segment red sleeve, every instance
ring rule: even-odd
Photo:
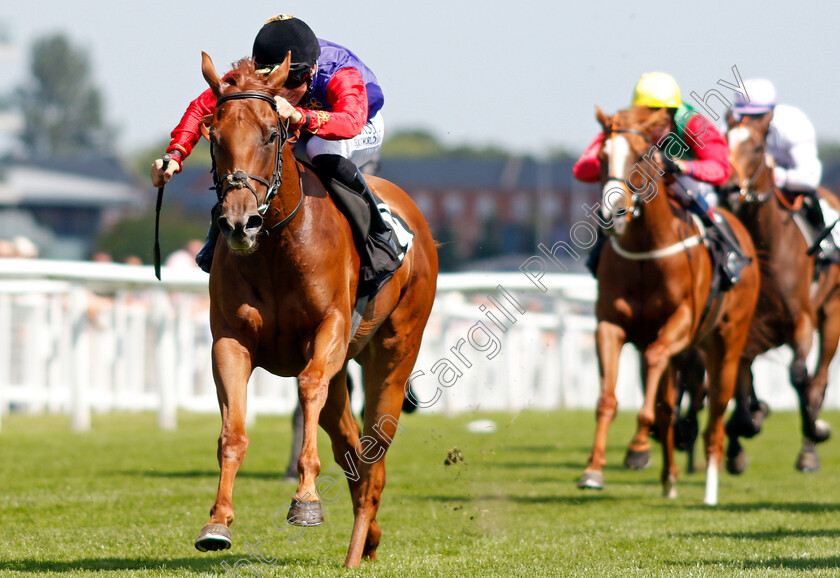
[[[707,123],[704,127],[702,120],[692,117],[687,124],[686,129],[694,134],[702,134],[702,148],[694,139],[688,138],[686,142],[697,160],[688,161],[690,169],[688,174],[698,180],[715,185],[720,185],[727,181],[731,172],[731,167],[729,161],[729,150],[727,142],[717,129],[712,123]]]
[[[352,138],[360,134],[367,121],[368,109],[368,100],[366,86],[358,70],[354,68],[344,68],[334,74],[327,87],[326,97],[332,111],[311,110],[298,107],[305,120],[301,128],[328,140],[342,140]]]
[[[195,145],[201,137],[200,128],[200,121],[207,115],[213,113],[217,99],[209,88],[200,95],[200,96],[190,103],[180,122],[171,133],[171,140],[166,152],[176,150],[180,152],[183,160],[189,155]]]
[[[597,156],[604,139],[604,133],[602,132],[591,143],[581,157],[575,164],[573,168],[573,174],[576,179],[585,182],[598,182],[600,179],[600,162]]]

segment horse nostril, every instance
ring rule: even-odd
[[[245,228],[247,230],[256,229],[260,229],[262,225],[263,221],[262,217],[258,215],[253,215],[248,218]]]
[[[231,233],[233,229],[226,217],[220,217],[217,221],[219,228],[225,237],[228,237]]]

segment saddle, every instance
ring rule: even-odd
[[[360,277],[357,298],[365,297],[370,300],[397,271],[413,241],[413,233],[406,222],[398,215],[391,212],[383,200],[374,194],[377,207],[382,217],[393,229],[395,242],[398,250],[396,254],[390,246],[384,243],[375,235],[371,235],[371,207],[359,194],[334,178],[328,181],[320,176],[317,170],[308,160],[296,154],[296,160],[301,165],[318,176],[334,203],[347,220],[350,226],[356,249],[360,257]]]

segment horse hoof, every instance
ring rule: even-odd
[[[804,473],[815,473],[820,471],[821,467],[819,457],[815,451],[803,451],[799,455],[796,465],[796,469]]]
[[[651,466],[651,461],[650,450],[640,451],[636,451],[628,449],[625,457],[624,464],[626,468],[636,470],[644,470]]]
[[[663,497],[667,499],[677,499],[676,478],[670,475],[663,485]]]
[[[194,542],[195,548],[202,552],[230,549],[232,542],[230,529],[222,524],[215,523],[209,523],[203,527],[199,535]]]
[[[813,441],[817,443],[821,443],[826,441],[831,437],[832,429],[829,423],[823,420],[815,420],[815,433]]]
[[[287,520],[290,524],[300,526],[317,526],[324,523],[324,518],[322,506],[320,501],[301,501],[293,498],[287,517]]]
[[[581,489],[593,489],[602,490],[604,487],[604,477],[602,472],[598,471],[585,471],[578,482],[577,486]]]
[[[726,469],[730,474],[739,475],[743,473],[747,468],[749,461],[745,452],[742,449],[736,456],[727,456],[726,461]]]

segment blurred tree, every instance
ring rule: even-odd
[[[167,137],[146,148],[141,149],[132,154],[129,162],[133,175],[144,183],[148,182],[150,169],[153,162],[164,154],[170,142],[170,138]],[[209,142],[202,137],[196,145],[187,160],[184,161],[185,167],[189,169],[198,168],[204,168],[209,172],[212,165]]]
[[[431,133],[421,129],[411,130],[398,131],[384,142],[381,151],[382,157],[423,157],[442,156],[446,154],[446,149]]]
[[[123,218],[109,230],[100,234],[94,244],[94,252],[103,252],[112,256],[115,261],[122,261],[129,256],[136,255],[146,263],[153,263],[153,249],[155,214],[153,210],[142,214]],[[185,245],[187,241],[194,239],[205,240],[209,223],[207,219],[191,219],[186,217],[175,207],[167,207],[161,213],[160,232],[161,255],[163,259]]]
[[[107,150],[113,138],[113,130],[105,124],[103,117],[103,104],[99,90],[93,85],[87,54],[73,45],[63,33],[37,39],[32,46],[31,61],[31,79],[29,83],[19,88],[17,94],[24,116],[24,126],[21,139],[28,155],[39,157],[74,157],[99,155]]]

